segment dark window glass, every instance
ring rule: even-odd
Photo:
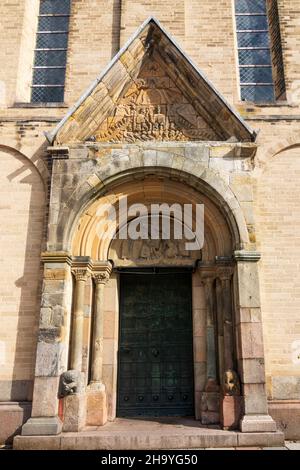
[[[272,74],[272,68],[270,67],[247,67],[243,68],[240,68],[240,79],[241,83],[268,83],[272,84],[273,83]]]
[[[70,0],[40,0],[40,14],[39,18],[34,67],[32,89],[32,102],[62,102],[64,97],[64,88],[67,50],[70,6]]]
[[[40,14],[69,14],[70,8],[70,0],[41,0],[40,5]]]
[[[36,51],[35,60],[35,66],[65,66],[66,62],[66,51],[54,51],[48,50],[50,51]]]
[[[266,0],[235,0],[237,37],[238,47],[240,85],[241,83],[241,98],[246,101],[261,102],[270,102],[274,101],[274,87],[272,71],[269,28],[266,6]],[[244,84],[252,84],[246,86]]]
[[[33,87],[32,90],[32,102],[50,103],[52,102],[56,103],[61,102],[63,102],[64,96],[64,87]]]
[[[69,21],[69,16],[57,16],[59,17],[53,16],[54,17],[48,16],[43,16],[39,18],[38,31],[68,31]]]
[[[42,68],[40,69],[35,67],[33,79],[33,83],[34,85],[38,84],[53,85],[64,85],[65,77],[65,68]]]
[[[267,17],[263,15],[264,16],[237,16],[236,19],[237,26],[237,30],[268,30],[268,24]]]
[[[274,86],[272,85],[262,86],[264,85],[247,86],[243,86],[242,84],[241,89],[241,97],[243,101],[262,102],[272,102],[275,100],[274,91]]]
[[[249,32],[245,33],[237,33],[238,41],[238,47],[269,47],[269,36],[268,32],[258,32],[260,33],[254,32]]]
[[[271,59],[270,50],[268,49],[262,49],[258,50],[254,49],[240,49],[239,52],[239,64],[242,65],[271,65]]]
[[[235,3],[236,13],[266,13],[266,0],[235,0]]]
[[[68,35],[67,33],[44,33],[42,34],[38,34],[37,41],[37,49],[44,48],[51,48],[49,49],[58,48],[62,48],[67,49]]]

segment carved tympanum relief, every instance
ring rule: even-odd
[[[146,141],[179,141],[202,140],[215,140],[215,131],[210,128],[202,117],[196,111],[167,74],[159,63],[152,58],[143,65],[138,77],[131,85],[116,107],[114,114],[105,119],[95,134],[95,141],[127,142]]]

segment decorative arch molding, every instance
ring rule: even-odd
[[[120,184],[109,192],[94,201],[82,215],[78,224],[78,229],[73,239],[71,252],[73,256],[88,256],[95,260],[110,260],[109,253],[113,243],[119,245],[113,235],[125,224],[118,225],[119,219],[124,220],[127,215],[119,206],[119,201],[124,194],[127,196],[128,207],[134,204],[142,204],[147,208],[148,214],[151,209],[151,204],[166,203],[171,207],[174,203],[182,207],[186,204],[194,205],[199,204],[204,204],[204,223],[205,227],[204,240],[205,240],[202,252],[204,260],[214,262],[215,256],[231,256],[234,249],[232,235],[221,211],[210,201],[208,197],[189,186],[180,182],[165,179],[160,176],[160,180],[155,176],[133,182]],[[110,220],[106,212],[107,208],[113,207],[114,220]],[[175,249],[175,240],[171,244]],[[184,225],[184,220],[181,220],[181,225]],[[194,213],[193,222],[196,222]],[[106,230],[104,237],[104,226]],[[121,218],[119,217],[121,209]],[[200,254],[198,251],[198,259]]]
[[[140,180],[144,178],[148,175],[154,175],[169,178],[175,181],[182,182],[194,189],[207,196],[222,212],[230,228],[232,237],[234,241],[234,249],[238,250],[247,248],[249,241],[249,236],[243,212],[237,199],[230,188],[219,175],[218,173],[199,164],[195,167],[195,162],[191,160],[192,169],[189,171],[172,167],[172,157],[169,164],[144,167],[134,165],[130,161],[122,162],[120,166],[108,164],[100,168],[92,175],[88,179],[90,182],[93,177],[97,182],[96,186],[89,187],[86,180],[76,189],[62,210],[59,219],[56,232],[57,236],[52,245],[48,249],[62,251],[69,251],[71,247],[73,236],[79,220],[82,215],[97,199],[121,184],[135,180]],[[182,157],[185,162],[187,159]]]

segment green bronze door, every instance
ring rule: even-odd
[[[142,416],[194,416],[193,355],[192,316],[191,294],[192,290],[190,273],[146,274],[121,274],[120,320],[120,334],[118,376],[118,392],[117,413],[119,417]]]

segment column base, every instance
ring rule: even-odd
[[[103,426],[107,421],[107,401],[105,387],[103,383],[93,382],[87,391],[87,420],[86,424],[90,426]]]
[[[69,395],[64,398],[64,415],[63,432],[77,432],[82,430],[86,423],[86,394],[72,394],[74,395]]]
[[[58,416],[54,417],[37,417],[31,418],[23,425],[21,434],[24,436],[49,435],[56,435],[61,433],[62,429],[62,423]]]
[[[274,432],[278,429],[275,422],[271,416],[266,414],[267,415],[245,415],[240,422],[240,429],[242,432],[249,433],[254,432],[252,433],[259,432]]]

